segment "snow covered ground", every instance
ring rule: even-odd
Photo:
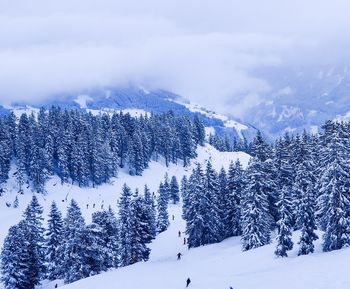
[[[145,183],[152,191],[156,192],[160,183],[164,178],[165,174],[168,173],[169,177],[175,175],[180,183],[183,174],[189,175],[197,162],[205,165],[206,160],[210,159],[215,169],[219,170],[222,166],[227,169],[231,161],[235,161],[239,158],[243,166],[247,166],[250,156],[242,152],[227,152],[223,153],[218,151],[210,145],[198,148],[198,157],[193,161],[191,166],[184,168],[181,164],[177,165],[171,164],[168,168],[163,161],[155,162],[151,162],[149,168],[144,171],[143,176],[131,176],[124,170],[120,170],[117,178],[113,178],[110,184],[102,185],[96,188],[80,188],[75,185],[67,184],[61,185],[60,181],[58,177],[54,177],[49,180],[46,186],[47,195],[37,195],[40,202],[44,208],[44,217],[48,214],[51,202],[55,200],[61,212],[65,215],[67,206],[72,198],[76,200],[80,206],[83,214],[87,221],[90,222],[92,213],[101,209],[110,206],[115,210],[117,209],[117,204],[124,182],[133,189],[138,188],[142,193]],[[18,195],[17,193],[18,189],[14,179],[10,179],[6,187],[7,191],[0,199],[0,244],[1,246],[10,226],[16,224],[21,218],[23,211],[31,199],[32,194],[29,189],[25,188],[23,195]],[[12,204],[17,194],[19,200],[19,208],[7,208],[6,202]],[[95,203],[95,208],[92,207]]]
[[[186,280],[189,276],[192,282],[189,288],[196,289],[227,289],[231,287],[236,289],[350,289],[350,279],[348,275],[349,270],[350,248],[328,253],[321,253],[321,239],[316,242],[316,253],[306,256],[297,256],[298,247],[297,243],[298,233],[294,235],[295,248],[289,253],[289,258],[279,259],[274,256],[275,244],[270,245],[242,253],[240,241],[238,237],[228,239],[220,243],[189,250],[183,244],[183,238],[178,238],[178,231],[184,232],[186,223],[181,219],[181,206],[170,206],[170,212],[171,225],[167,231],[159,235],[151,245],[152,251],[149,261],[118,269],[72,283],[62,287],[66,289],[94,289],[98,288],[109,289],[175,289],[184,288]],[[48,289],[55,288],[53,281],[42,288]],[[179,262],[175,256],[179,252],[183,254],[182,258]],[[171,215],[175,215],[175,220],[171,221]]]
[[[240,138],[243,138],[243,134],[242,131],[248,129],[248,126],[237,121],[231,119],[227,116],[222,114],[217,113],[213,111],[207,111],[209,110],[203,108],[198,105],[190,103],[182,102],[177,100],[176,102],[185,106],[191,111],[200,113],[210,118],[214,118],[219,119],[223,121],[225,127],[235,129]]]
[[[221,243],[188,250],[183,243],[185,224],[181,217],[181,206],[170,205],[169,214],[171,223],[169,229],[158,236],[154,242],[150,245],[152,250],[149,261],[114,270],[67,285],[57,281],[42,284],[38,289],[53,289],[56,283],[63,289],[173,289],[184,288],[186,279],[190,277],[192,282],[189,288],[198,289],[227,289],[231,286],[236,289],[350,289],[349,267],[350,249],[345,249],[328,253],[321,253],[321,240],[316,241],[316,251],[313,255],[297,257],[298,244],[298,232],[294,235],[295,248],[289,253],[290,257],[278,260],[274,255],[275,245],[273,244],[246,252],[242,252],[239,238],[230,238]],[[235,161],[238,157],[245,168],[249,162],[249,155],[244,153],[226,152],[220,152],[209,145],[198,148],[198,158],[192,162],[191,167],[185,168],[181,166],[171,165],[167,168],[163,162],[152,162],[142,177],[131,177],[124,171],[120,171],[118,178],[113,179],[113,183],[94,188],[80,188],[66,184],[62,186],[56,177],[51,179],[47,185],[48,194],[44,196],[39,195],[39,200],[45,210],[45,218],[52,200],[56,201],[64,215],[69,201],[73,198],[77,200],[87,221],[90,222],[92,212],[100,210],[102,203],[105,209],[109,204],[115,210],[122,186],[125,182],[132,188],[139,188],[141,192],[145,183],[155,192],[166,171],[170,176],[175,175],[180,179],[184,174],[188,175],[197,162],[204,164],[210,158],[215,169],[228,168],[230,161]],[[31,197],[29,189],[19,196],[20,207],[16,209],[6,207],[5,202],[13,203],[17,189],[14,181],[9,181],[9,191],[0,200],[0,242],[1,246],[9,227],[18,222]],[[182,260],[176,261],[176,255],[180,251],[183,255]],[[178,231],[182,231],[182,236],[178,238]],[[171,219],[174,214],[175,220]]]

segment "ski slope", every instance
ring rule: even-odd
[[[241,251],[240,241],[238,237],[231,238],[219,243],[189,250],[183,244],[183,238],[178,238],[178,231],[184,232],[186,223],[181,219],[181,206],[170,206],[170,226],[167,231],[159,235],[151,246],[152,250],[149,261],[140,263],[97,275],[62,287],[66,289],[163,289],[184,289],[186,280],[189,276],[192,282],[189,288],[196,289],[227,289],[231,286],[236,289],[350,289],[349,266],[350,248],[328,253],[321,253],[321,240],[316,242],[316,253],[306,256],[297,257],[298,245],[297,247],[298,233],[293,236],[295,247],[290,253],[288,258],[279,259],[274,256],[275,244],[270,245],[246,252]],[[48,289],[55,288],[53,281],[42,288]],[[182,259],[178,262],[176,255],[179,251],[183,254]],[[176,218],[173,222],[171,214]]]
[[[92,213],[99,210],[103,207],[105,210],[110,205],[115,212],[117,209],[117,204],[124,182],[133,189],[138,188],[142,194],[145,183],[147,184],[151,191],[157,192],[158,187],[160,182],[164,180],[165,173],[168,173],[169,177],[175,175],[180,183],[182,176],[190,174],[197,163],[205,164],[208,159],[212,160],[213,167],[218,170],[222,167],[228,169],[230,162],[239,159],[244,167],[247,166],[250,156],[242,152],[227,152],[223,153],[218,151],[210,145],[197,148],[198,157],[192,161],[190,166],[185,168],[179,162],[179,165],[172,164],[168,167],[165,166],[165,162],[161,159],[157,162],[151,161],[149,168],[144,171],[143,176],[130,176],[125,169],[119,171],[118,176],[112,179],[111,183],[102,185],[95,188],[80,188],[76,185],[66,184],[61,185],[60,181],[58,177],[52,177],[46,184],[47,195],[37,195],[39,201],[44,209],[44,217],[46,218],[49,212],[51,202],[55,200],[64,217],[68,205],[72,198],[77,201],[87,222],[90,222]],[[21,218],[23,211],[31,200],[32,194],[29,188],[24,188],[24,195],[18,195],[18,188],[15,180],[11,177],[6,186],[7,191],[0,199],[0,245],[2,246],[3,241],[10,227],[18,222]],[[6,202],[12,204],[16,196],[18,196],[19,204],[18,208],[7,207]],[[95,208],[92,207],[95,203]],[[13,170],[10,175],[15,171]]]
[[[298,232],[294,236],[295,248],[289,253],[289,258],[279,259],[274,256],[275,244],[270,245],[246,252],[242,252],[239,238],[230,238],[220,243],[189,250],[183,243],[185,224],[181,217],[181,205],[170,205],[169,209],[170,223],[169,229],[158,236],[150,246],[152,250],[149,261],[114,270],[66,285],[60,280],[49,282],[45,281],[38,289],[53,289],[57,283],[60,289],[171,289],[185,288],[185,280],[190,277],[192,282],[189,288],[198,289],[227,289],[231,286],[236,289],[350,289],[350,280],[348,276],[350,255],[350,248],[328,253],[321,253],[321,239],[316,242],[316,251],[313,255],[297,257],[298,244]],[[47,217],[51,202],[55,200],[64,215],[67,207],[72,198],[76,199],[87,222],[91,222],[91,214],[95,211],[100,210],[102,204],[105,208],[110,206],[117,211],[117,204],[123,184],[127,183],[133,189],[138,188],[142,191],[144,184],[148,185],[152,191],[156,191],[165,174],[176,175],[179,181],[183,175],[189,175],[197,162],[205,165],[207,160],[211,159],[214,168],[218,170],[223,166],[227,169],[231,161],[239,158],[245,168],[249,162],[249,155],[244,153],[220,152],[211,146],[198,147],[198,156],[187,169],[179,165],[171,165],[167,168],[163,161],[152,162],[142,177],[129,176],[125,170],[120,171],[118,177],[108,184],[95,188],[81,188],[67,184],[61,185],[57,177],[53,177],[46,186],[48,192],[47,196],[37,195],[45,211],[43,216]],[[6,207],[5,202],[13,203],[17,190],[14,180],[10,180],[8,184],[8,192],[0,198],[0,238],[1,246],[9,227],[13,225],[19,221],[23,211],[29,202],[32,194],[28,188],[23,195],[19,196],[20,207],[16,209]],[[175,257],[180,251],[183,255],[182,259],[178,262]],[[178,231],[182,231],[182,236],[178,238]]]

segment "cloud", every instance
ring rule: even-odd
[[[247,109],[263,100],[271,88],[271,83],[261,77],[254,76],[253,70],[263,67],[311,63],[321,60],[331,62],[344,60],[347,51],[348,34],[350,23],[346,14],[350,7],[347,1],[299,1],[256,0],[240,1],[186,1],[182,0],[170,2],[157,0],[143,1],[114,1],[110,0],[92,1],[87,0],[37,1],[3,1],[0,16],[0,102],[7,104],[14,101],[26,101],[39,102],[53,95],[104,86],[140,85],[144,87],[168,89],[204,106],[241,117]]]

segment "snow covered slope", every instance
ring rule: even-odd
[[[278,259],[274,256],[275,244],[269,245],[245,252],[241,252],[241,245],[238,237],[227,239],[221,243],[188,250],[177,235],[179,230],[183,232],[185,228],[185,224],[181,217],[181,206],[172,206],[169,213],[175,217],[167,231],[159,235],[151,246],[152,250],[150,260],[145,263],[141,263],[118,269],[82,280],[62,287],[66,289],[94,289],[98,288],[109,289],[173,289],[184,288],[186,279],[190,277],[192,282],[189,288],[196,289],[227,289],[231,286],[235,289],[349,289],[350,285],[348,262],[350,257],[350,248],[328,253],[321,253],[321,240],[316,241],[316,253],[305,256],[297,256],[298,246],[296,245],[298,238],[298,232],[294,236],[295,248],[289,254],[288,258]],[[55,281],[44,286],[45,289],[54,288]],[[180,251],[183,255],[182,260],[176,261],[176,255]]]
[[[40,202],[44,208],[44,217],[48,214],[51,202],[55,200],[60,210],[65,215],[67,206],[73,197],[80,205],[83,215],[89,223],[91,219],[91,214],[95,211],[100,210],[102,205],[104,209],[110,206],[115,210],[117,209],[117,201],[121,192],[124,182],[133,189],[139,188],[141,193],[146,183],[152,191],[156,192],[160,183],[163,179],[165,174],[168,173],[169,177],[175,175],[180,182],[183,175],[187,175],[191,173],[193,167],[198,162],[204,165],[207,160],[211,160],[215,169],[219,170],[222,166],[227,169],[231,161],[235,161],[239,159],[244,167],[247,166],[250,156],[242,152],[220,152],[211,146],[207,145],[203,147],[198,147],[198,157],[193,161],[191,166],[184,168],[180,165],[177,166],[173,164],[166,168],[164,161],[155,162],[151,162],[149,168],[144,171],[143,176],[130,176],[125,170],[120,170],[117,178],[113,178],[111,183],[100,186],[96,188],[79,188],[79,186],[67,184],[61,185],[60,180],[56,177],[51,178],[46,185],[47,195],[37,195]],[[32,193],[27,188],[22,196],[17,193],[18,189],[14,180],[10,179],[7,186],[7,192],[0,199],[0,244],[1,246],[10,226],[16,224],[21,218],[23,211],[30,201]],[[6,203],[12,204],[17,194],[18,197],[19,201],[19,208],[15,209],[6,207]],[[95,208],[92,207],[95,203]]]
[[[290,252],[288,258],[278,259],[274,256],[275,244],[270,245],[246,252],[242,252],[239,238],[230,238],[221,243],[188,250],[183,244],[183,238],[178,238],[178,231],[185,232],[185,223],[181,217],[181,205],[170,205],[169,216],[175,215],[175,220],[170,220],[171,224],[167,231],[159,235],[151,245],[152,250],[149,262],[141,263],[100,274],[65,286],[61,281],[47,282],[37,288],[44,289],[53,289],[56,283],[62,288],[67,289],[173,289],[184,288],[186,279],[190,277],[192,281],[190,288],[197,289],[216,289],[233,287],[238,289],[346,289],[350,288],[350,280],[348,276],[348,261],[350,257],[350,248],[328,253],[321,253],[321,240],[316,241],[316,253],[307,256],[297,257],[297,249],[298,232],[294,237],[295,249]],[[120,171],[118,178],[113,179],[113,183],[95,188],[80,188],[66,184],[62,186],[57,178],[52,178],[47,185],[48,194],[44,196],[39,195],[39,200],[45,210],[45,218],[52,200],[56,201],[64,215],[68,202],[73,198],[77,200],[87,221],[90,222],[92,212],[100,210],[102,205],[106,207],[110,205],[115,209],[124,181],[133,188],[141,188],[146,183],[155,192],[166,171],[170,176],[175,175],[180,179],[184,174],[189,174],[197,162],[204,164],[210,158],[216,170],[222,167],[228,168],[230,161],[235,161],[238,157],[245,168],[249,160],[249,155],[243,153],[219,152],[209,145],[198,148],[198,156],[189,168],[172,165],[167,168],[163,162],[152,162],[142,177],[129,176],[126,172]],[[20,207],[16,209],[6,207],[5,202],[13,203],[17,189],[12,180],[9,184],[9,191],[0,200],[0,222],[1,226],[0,239],[1,245],[10,226],[18,222],[31,197],[31,193],[27,190],[23,195],[19,196]],[[182,260],[176,261],[176,255],[180,251],[183,255]]]

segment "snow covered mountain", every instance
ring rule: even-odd
[[[29,113],[37,111],[40,107],[49,108],[52,106],[58,106],[65,108],[84,110],[97,114],[101,112],[105,112],[122,111],[131,113],[133,115],[137,115],[154,112],[157,113],[172,111],[177,114],[184,115],[189,115],[199,114],[207,127],[211,127],[219,134],[226,134],[231,137],[252,139],[256,133],[256,128],[246,123],[243,123],[232,116],[230,117],[213,112],[184,100],[180,96],[164,90],[147,90],[140,87],[131,86],[126,88],[95,89],[79,93],[62,95],[51,98],[45,102],[38,104],[32,103],[31,101],[13,104],[11,107],[0,107],[0,114],[5,114],[12,110],[18,115],[24,112]]]
[[[233,115],[220,115],[196,104],[185,101],[183,97],[165,90],[149,90],[136,86],[131,86],[124,88],[95,89],[53,97],[54,101],[50,100],[38,105],[34,104],[29,101],[25,103],[18,103],[13,106],[17,110],[29,106],[37,108],[41,106],[47,107],[58,105],[62,107],[100,111],[132,109],[137,109],[148,112],[163,112],[171,110],[176,113],[188,115],[195,113],[200,113],[207,126],[212,126],[220,133],[227,133],[234,136],[244,136],[250,138],[255,135],[257,128],[271,138],[281,135],[285,131],[300,132],[304,129],[311,131],[317,131],[325,120],[337,118],[348,118],[350,110],[350,70],[347,65],[329,66],[306,66],[264,67],[250,73],[268,84],[270,89],[263,95],[259,95],[262,101],[248,109],[239,119]],[[0,114],[7,113],[7,109],[0,106]]]
[[[304,129],[317,131],[325,120],[332,119],[342,116],[346,116],[350,110],[350,70],[346,65],[340,66],[285,67],[265,68],[255,72],[256,76],[263,79],[271,86],[271,90],[267,94],[263,96],[264,101],[247,112],[243,119],[247,122],[259,128],[267,134],[274,136],[280,135],[284,131],[294,131],[300,132]]]

